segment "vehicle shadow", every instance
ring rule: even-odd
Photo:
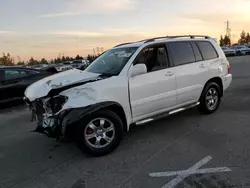
[[[22,108],[26,108],[26,106],[25,102],[21,100],[16,100],[18,101],[14,101],[5,103],[0,103],[0,115],[1,113],[12,112],[14,109],[14,111],[24,109]]]

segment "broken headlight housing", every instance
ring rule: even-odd
[[[56,96],[55,96],[48,99],[44,101],[44,108],[46,112],[50,114],[54,114],[60,111],[65,103],[67,102],[68,98],[68,97],[60,95]]]

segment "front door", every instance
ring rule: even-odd
[[[165,44],[147,47],[143,49],[136,59],[134,64],[144,63],[147,68],[147,73],[129,78],[130,98],[132,110],[132,113],[134,121],[141,120],[165,111],[170,108],[176,105],[176,96],[177,98],[175,71],[174,73],[174,68],[168,68],[168,58],[166,50]]]

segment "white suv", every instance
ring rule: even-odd
[[[149,39],[133,43],[121,44],[107,51],[97,59],[84,71],[75,69],[60,73],[43,79],[29,86],[25,92],[25,99],[32,107],[33,111],[36,115],[38,123],[38,131],[43,132],[52,137],[63,138],[67,140],[72,138],[77,141],[79,147],[95,155],[104,155],[114,150],[119,144],[125,131],[129,131],[132,125],[140,124],[152,121],[161,117],[181,111],[191,107],[197,106],[200,111],[204,113],[212,113],[217,110],[224,92],[229,86],[232,80],[232,76],[230,73],[230,66],[222,50],[214,39],[206,36],[174,36],[170,37],[161,37]]]

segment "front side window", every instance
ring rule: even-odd
[[[118,75],[129,60],[133,54],[134,54],[138,47],[127,47],[123,48],[119,48],[113,49],[107,51],[99,57],[90,65],[85,69],[87,72],[91,72],[101,74],[114,75]]]
[[[161,70],[167,68],[168,62],[168,58],[165,46],[165,44],[161,45],[158,45],[146,48],[142,50],[142,51],[136,59],[135,63],[133,64],[145,64],[147,68],[147,72],[151,72]]]
[[[196,61],[194,53],[192,46],[190,42],[182,41],[184,42],[173,42],[169,43],[172,59],[173,57],[173,62],[175,66],[183,65],[184,64],[191,63]]]
[[[207,41],[198,41],[200,42],[196,42],[196,43],[198,46],[202,54],[204,60],[214,59],[218,57],[218,55],[211,43]]]
[[[19,72],[16,70],[5,70],[4,80],[9,80],[19,78]]]

